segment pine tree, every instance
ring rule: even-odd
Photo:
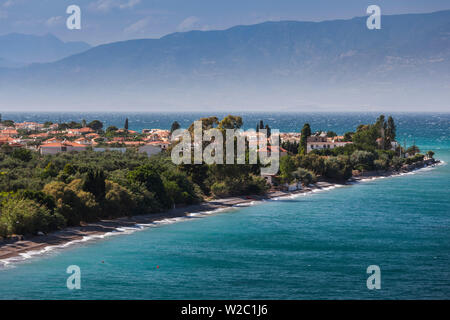
[[[129,127],[128,118],[126,118],[124,126],[124,129],[127,131]]]
[[[311,137],[311,128],[309,124],[310,123],[305,123],[303,127],[301,132],[301,136],[299,148],[299,152],[297,152],[301,155],[305,155],[307,152],[307,139],[310,135]]]
[[[90,169],[87,174],[84,181],[83,188],[86,191],[92,193],[95,197],[97,201],[103,200],[106,194],[105,175],[103,170],[96,170]]]
[[[391,141],[395,141],[396,135],[396,126],[393,118],[391,117],[393,116],[389,116],[387,123],[387,128],[386,135]]]
[[[179,123],[176,121],[174,121],[171,126],[171,128],[170,133],[172,134],[173,132],[181,127]]]

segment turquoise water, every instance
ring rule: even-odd
[[[425,151],[432,149],[436,151],[436,157],[447,162],[433,169],[423,169],[413,174],[368,181],[353,185],[282,200],[269,201],[251,206],[166,224],[125,235],[115,236],[74,245],[0,269],[0,298],[5,299],[289,299],[415,299],[450,298],[450,165],[450,114],[419,115],[397,115],[399,136],[415,142]],[[340,132],[356,126],[362,120],[375,115],[324,116],[312,124],[313,128],[322,127]],[[81,269],[82,289],[71,291],[66,288],[66,267],[77,264]],[[371,291],[366,288],[366,267],[377,264],[381,269],[381,289]],[[293,127],[291,122],[304,120],[308,115],[291,115],[284,122],[278,118],[280,129]]]

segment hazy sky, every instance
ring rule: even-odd
[[[32,34],[41,34],[52,33],[66,41],[76,40],[85,41],[93,45],[121,40],[140,38],[153,38],[177,31],[222,29],[241,24],[252,24],[269,20],[306,20],[315,21],[363,16],[368,5],[375,4],[380,6],[383,14],[430,12],[450,8],[450,0],[302,0],[0,0],[0,35],[7,34],[12,32]],[[66,9],[71,4],[80,5],[82,12],[82,30],[66,30],[65,23],[67,18]]]

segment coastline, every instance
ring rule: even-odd
[[[110,220],[103,220],[77,227],[70,227],[41,236],[34,236],[24,240],[7,240],[0,243],[0,268],[10,264],[49,252],[55,249],[62,249],[76,243],[81,243],[96,239],[101,239],[108,236],[125,234],[150,227],[155,226],[179,219],[193,218],[199,215],[228,210],[241,206],[250,205],[256,201],[261,201],[315,192],[321,190],[327,190],[338,186],[349,185],[367,180],[387,177],[398,176],[422,169],[426,167],[433,167],[442,163],[439,159],[435,161],[426,160],[403,168],[398,171],[366,172],[358,176],[354,176],[344,183],[321,181],[313,185],[294,191],[272,191],[263,196],[244,196],[230,197],[203,202],[199,204],[176,208],[160,213],[119,218]]]

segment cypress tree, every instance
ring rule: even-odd
[[[307,139],[310,135],[311,137],[311,128],[309,124],[310,123],[305,123],[303,127],[301,132],[301,136],[299,148],[299,152],[297,152],[301,155],[305,155],[307,152]]]

